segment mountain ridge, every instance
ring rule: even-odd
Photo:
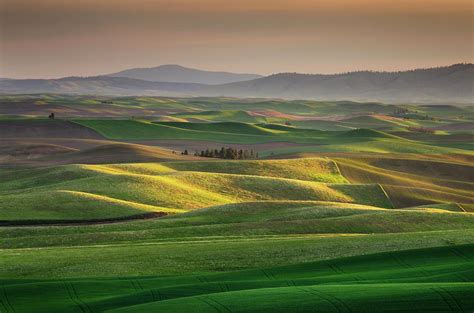
[[[199,83],[181,83],[165,81],[158,82],[122,77],[104,76],[84,77],[67,77],[59,79],[33,79],[19,80],[12,79],[0,80],[0,93],[13,94],[45,93],[115,95],[184,96],[216,96],[245,97],[323,100],[334,101],[341,100],[364,101],[377,101],[391,103],[411,102],[426,103],[444,103],[448,102],[465,103],[473,103],[474,95],[474,63],[461,63],[442,67],[393,72],[379,72],[363,71],[335,74],[314,74],[280,73],[251,80],[215,85]]]
[[[175,64],[167,64],[149,68],[137,68],[127,69],[119,72],[106,75],[104,76],[115,77],[123,77],[158,82],[194,83],[214,85],[222,84],[255,79],[263,77],[262,75],[243,73],[235,73],[220,71],[209,71],[190,68]]]
[[[288,99],[342,100],[396,102],[432,102],[455,101],[472,103],[474,96],[474,63],[461,64],[442,67],[393,72],[379,72],[363,71],[335,74],[315,74],[281,73],[250,81],[221,85],[216,88],[212,85],[208,90],[212,95],[266,97],[272,97]]]
[[[42,93],[65,94],[100,95],[134,96],[143,95],[160,96],[158,95],[169,96],[187,95],[192,96],[194,91],[202,89],[208,85],[189,83],[156,82],[120,77],[97,76],[87,77],[76,77],[72,76],[58,79],[32,79],[10,80],[0,81],[0,93],[11,94],[27,94]]]

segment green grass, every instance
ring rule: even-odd
[[[219,97],[209,98],[204,97],[196,98],[173,98],[136,96],[138,97],[105,97],[62,95],[18,95],[12,96],[6,95],[0,96],[0,101],[17,105],[40,104],[45,107],[52,105],[68,108],[92,108],[98,110],[105,116],[130,116],[130,109],[135,109],[135,116],[150,116],[150,110],[156,110],[163,113],[180,118],[196,120],[210,121],[261,122],[281,121],[279,117],[269,116],[254,116],[250,111],[267,112],[276,112],[294,115],[321,117],[340,115],[342,111],[348,117],[355,117],[352,123],[379,126],[397,127],[397,124],[423,123],[430,122],[416,119],[404,120],[392,120],[380,119],[379,115],[389,115],[402,108],[408,109],[411,117],[423,117],[427,115],[443,120],[472,120],[474,116],[473,106],[465,105],[411,105],[407,104],[391,105],[380,103],[364,103],[345,101],[278,100],[274,99],[243,99]],[[104,104],[101,100],[108,100],[111,104]],[[37,110],[30,115],[38,115]],[[356,119],[363,115],[360,122]],[[347,123],[351,123],[350,119]]]
[[[267,161],[198,162],[131,164],[119,165],[70,165],[32,170],[4,170],[0,183],[0,220],[8,221],[17,220],[32,220],[96,219],[135,215],[145,212],[172,213],[202,208],[214,205],[252,201],[271,200],[314,200],[364,204],[382,207],[391,207],[390,201],[378,185],[365,184],[361,185],[348,185],[332,161],[324,159],[307,159],[309,160]]]
[[[113,224],[51,228],[47,227],[29,228],[8,228],[0,229],[0,234],[4,239],[0,244],[0,248],[20,248],[50,246],[76,246],[93,244],[142,243],[150,242],[216,240],[253,238],[260,239],[270,236],[282,237],[295,235],[344,234],[402,233],[407,232],[439,231],[474,228],[474,218],[472,214],[461,212],[453,212],[442,209],[424,208],[405,210],[386,209],[363,205],[305,201],[270,201],[268,202],[251,202],[218,206],[182,214],[171,215],[164,218]]]
[[[366,128],[370,129],[391,131],[398,130],[404,130],[408,127],[429,127],[443,124],[432,122],[433,123],[423,122],[416,120],[407,120],[399,118],[390,118],[383,115],[378,116],[376,115],[364,115],[335,121],[323,121],[325,120],[317,121],[295,121],[294,124],[300,127],[312,128],[316,129],[333,131]]]
[[[452,163],[442,160],[421,160],[417,158],[403,156],[392,158],[368,157],[336,158],[338,166],[344,176],[353,183],[359,183],[376,182],[382,185],[395,206],[402,207],[439,203],[472,203],[474,178],[472,174],[472,165]]]
[[[273,149],[265,150],[259,154],[263,157],[277,155],[288,155],[300,153],[342,152],[375,153],[399,153],[422,154],[472,154],[471,151],[453,147],[442,147],[435,144],[387,138],[364,138],[358,137],[352,140],[347,138],[343,138],[332,140],[322,141],[318,144],[313,145]]]
[[[465,150],[463,146],[452,144],[437,145],[436,143],[409,140],[378,131],[361,129],[345,132],[322,132],[316,130],[277,126],[273,124],[261,124],[257,125],[242,123],[211,123],[159,122],[155,123],[131,120],[75,120],[81,125],[92,128],[107,138],[117,140],[151,140],[155,139],[176,140],[192,140],[207,141],[223,144],[251,144],[275,142],[284,142],[297,143],[305,145],[265,150],[259,154],[265,156],[297,153],[336,152],[408,153],[441,154],[472,154],[471,150]]]
[[[204,131],[224,133],[230,133],[245,134],[267,136],[273,136],[284,132],[275,131],[258,126],[254,124],[239,123],[233,122],[202,123],[175,122],[155,122],[154,124],[192,130],[200,131]]]
[[[201,120],[205,122],[214,121],[230,121],[234,122],[257,123],[266,122],[268,119],[264,117],[252,116],[248,112],[244,111],[234,110],[220,110],[215,111],[203,111],[191,112],[179,113],[171,115],[171,117],[177,117],[175,118],[194,120]]]
[[[125,276],[176,275],[209,272],[218,272],[284,265],[387,251],[393,251],[427,247],[472,243],[473,229],[464,230],[364,235],[346,235],[342,234],[274,236],[256,238],[236,237],[215,238],[209,237],[205,240],[173,240],[141,242],[126,242],[102,245],[93,242],[88,245],[5,249],[1,250],[0,267],[0,276],[4,279],[43,279],[111,277]]]
[[[317,306],[328,312],[346,310],[365,311],[376,306],[383,311],[426,311],[437,310],[450,311],[469,310],[474,303],[469,295],[474,291],[472,263],[474,252],[474,245],[457,246],[383,253],[345,258],[334,258],[330,260],[235,272],[212,274],[201,273],[187,276],[116,277],[112,279],[48,280],[5,280],[1,298],[3,307],[9,311],[26,312],[73,312],[78,309],[84,311],[145,312],[204,312],[226,310],[233,312],[261,311],[266,312],[308,311]],[[44,297],[52,300],[43,302]]]
[[[155,122],[155,124],[185,129],[208,132],[239,134],[265,136],[301,137],[316,137],[327,136],[330,134],[325,132],[309,129],[305,129],[292,127],[279,124],[265,124],[267,123],[256,124],[229,122],[199,123],[179,122]]]
[[[443,124],[443,122],[428,120],[417,119],[416,117],[412,115],[411,118],[403,118],[393,117],[381,115],[370,115],[366,116],[361,116],[343,120],[339,122],[342,125],[349,127],[360,128],[381,129],[390,130],[405,129],[408,127],[423,127],[425,128],[438,126]]]
[[[179,210],[161,207],[123,200],[116,199],[91,193],[67,190],[54,190],[50,191],[32,192],[24,194],[19,194],[0,196],[1,201],[0,208],[0,220],[5,221],[42,221],[40,220],[53,221],[96,220],[138,215],[150,212],[159,212],[170,214],[180,212]]]
[[[82,164],[26,169],[0,169],[0,224],[15,223],[19,226],[0,226],[0,312],[79,312],[311,312],[315,311],[333,312],[469,312],[473,307],[474,217],[472,163],[468,133],[451,135],[474,117],[472,108],[455,106],[386,105],[380,103],[330,102],[219,98],[103,97],[113,103],[105,104],[94,97],[39,95],[19,97],[0,97],[16,106],[34,104],[36,109],[53,105],[121,119],[73,119],[78,123],[94,130],[111,140],[141,141],[166,139],[197,141],[222,146],[249,144],[263,156],[316,154],[320,157],[301,159],[230,161],[207,159],[164,162],[176,159],[170,152],[119,145],[103,147],[85,151],[76,160],[96,160],[105,163],[128,162],[128,157],[113,161],[107,156],[130,154],[130,162],[156,160],[147,156],[163,155],[163,163],[147,163],[86,165]],[[447,125],[445,136],[407,132],[407,126],[428,127]],[[410,119],[395,119],[388,116],[401,107],[410,109]],[[167,214],[161,218],[133,219],[151,213]],[[435,121],[419,119],[426,115],[438,117]],[[148,158],[133,159],[137,153]],[[129,113],[139,118],[130,120]]]
[[[87,127],[90,127],[109,139],[124,140],[142,140],[165,139],[196,140],[204,140],[220,142],[239,143],[253,143],[277,141],[280,140],[275,136],[260,136],[244,134],[243,135],[205,131],[199,131],[174,127],[158,123],[154,123],[142,121],[130,120],[75,120],[75,122]]]
[[[315,158],[310,158],[306,159],[276,160],[257,160],[241,161],[237,162],[233,161],[220,161],[180,162],[166,163],[166,166],[181,171],[191,171],[235,174],[252,175],[285,178],[332,183],[346,183],[347,181],[340,173],[335,163],[329,159]]]
[[[87,120],[75,120],[75,122],[82,125],[93,129],[107,138],[118,140],[148,140],[159,139],[200,140],[227,143],[236,143],[249,144],[269,142],[287,141],[292,142],[310,143],[316,140],[326,139],[332,136],[315,130],[288,129],[284,131],[277,130],[270,127],[265,129],[265,125],[256,125],[252,124],[227,122],[223,123],[206,123],[166,122],[151,122],[132,120]]]

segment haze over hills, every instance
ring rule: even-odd
[[[212,85],[225,84],[255,79],[263,77],[261,75],[253,74],[239,74],[227,72],[221,72],[207,71],[189,68],[178,65],[163,65],[158,67],[148,68],[137,68],[125,70],[120,72],[106,75],[112,77],[121,77],[158,82],[198,83]]]
[[[438,102],[443,101],[466,102],[472,102],[474,98],[474,64],[456,64],[451,66],[428,69],[421,69],[399,72],[374,72],[364,71],[329,75],[286,73],[277,74],[251,81],[223,85],[207,89],[217,95],[235,96],[270,97],[293,99],[340,100],[345,99],[364,101],[398,102],[402,101],[423,102]]]
[[[71,77],[59,79],[0,80],[0,93],[12,94],[29,93],[91,94],[110,95],[212,96],[255,97],[264,97],[290,99],[377,101],[392,103],[411,102],[441,103],[445,102],[472,103],[474,98],[474,64],[456,64],[451,66],[398,72],[372,72],[366,71],[327,75],[312,74],[283,73],[245,81],[215,85],[208,83],[213,79],[211,74],[203,74],[201,83],[172,82],[179,79],[185,80],[186,73],[210,73],[201,71],[182,68],[178,66],[164,66],[165,71],[143,70],[131,70],[112,75],[141,75],[163,80],[159,82],[127,77],[100,76],[84,78],[80,77]],[[158,71],[162,75],[166,72],[171,72],[170,76],[152,76]],[[197,80],[199,75],[190,75],[187,80]]]
[[[76,94],[99,95],[115,95],[119,96],[136,95],[150,95],[155,96],[162,95],[166,96],[191,95],[208,86],[199,84],[167,82],[156,82],[120,77],[97,76],[95,77],[69,77],[58,79],[36,79],[0,80],[0,93],[13,94],[53,93],[56,94]]]

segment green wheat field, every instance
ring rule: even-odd
[[[0,313],[180,312],[400,312],[471,312],[474,308],[474,107],[469,105],[433,105],[269,100],[263,99],[64,96],[42,95],[1,96],[0,138]],[[57,116],[48,120],[50,111]]]

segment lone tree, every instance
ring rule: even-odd
[[[47,117],[50,119],[54,119],[55,118],[55,114],[53,113],[52,113]]]

